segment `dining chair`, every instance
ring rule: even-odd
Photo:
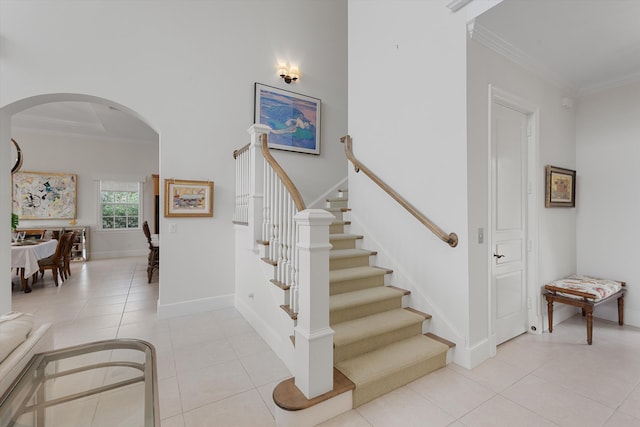
[[[72,236],[73,232],[67,232],[60,236],[54,254],[48,257],[38,260],[40,274],[43,278],[45,270],[52,270],[55,286],[59,286],[58,275],[64,280],[61,270],[64,268],[64,251],[69,240]],[[35,273],[33,281],[37,281],[37,273]]]
[[[143,231],[147,239],[149,247],[148,264],[147,270],[148,276],[148,283],[151,283],[154,269],[159,269],[159,246],[154,244],[152,241],[151,235],[148,223],[147,221],[143,221]]]
[[[63,250],[63,256],[61,268],[61,272],[62,272],[61,276],[64,282],[71,274],[70,265],[71,256],[77,233],[75,231],[71,231],[72,235],[68,240],[64,249]]]

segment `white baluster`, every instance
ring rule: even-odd
[[[270,233],[270,208],[271,204],[270,193],[271,195],[270,186],[270,168],[267,161],[264,159],[264,173],[263,192],[264,196],[263,211],[262,238],[262,240],[266,242],[270,242],[271,238]],[[268,249],[265,253],[269,253]]]
[[[282,211],[283,227],[282,252],[282,282],[289,286],[288,275],[289,254],[288,241],[289,237],[288,233],[289,229],[289,215],[288,209],[290,197],[289,193],[285,190],[283,193],[283,207]]]
[[[249,165],[249,151],[247,150],[241,154],[241,165],[243,169],[242,178],[242,190],[243,198],[242,202],[243,206],[241,216],[243,222],[248,222],[249,187],[249,183],[251,179],[252,174]]]

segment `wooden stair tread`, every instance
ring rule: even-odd
[[[412,291],[401,288],[394,286],[390,285],[386,287],[395,289],[400,291],[403,292],[403,295],[410,295]]]
[[[384,286],[379,286],[377,287],[369,288],[355,291],[332,295],[330,297],[330,311],[347,309],[356,305],[369,304],[386,299],[400,297],[403,295],[403,291],[396,288]]]
[[[405,307],[404,309],[413,313],[416,314],[423,316],[426,319],[431,319],[432,317],[432,315],[427,313],[422,312],[411,307]]]
[[[276,286],[283,290],[288,290],[290,289],[290,285],[287,285],[275,279],[271,279],[270,282]]]
[[[290,306],[291,305],[280,305],[280,308],[286,312],[292,320],[297,320],[297,313],[294,313]]]
[[[272,260],[268,258],[261,258],[262,261],[268,264],[273,266],[277,266],[277,260]]]
[[[344,393],[353,390],[356,386],[343,374],[335,368],[333,370],[333,390],[311,399],[307,399],[304,395],[295,385],[295,378],[290,378],[281,382],[274,388],[272,396],[276,405],[285,410],[292,411],[297,411],[306,409]]]
[[[377,255],[377,252],[363,249],[336,249],[330,251],[329,255],[330,259],[334,259],[345,258],[360,256],[370,256]]]
[[[346,207],[328,207],[323,209],[329,212],[346,212],[351,211],[351,209]]]
[[[440,342],[446,345],[450,348],[454,348],[456,345],[455,343],[429,332],[430,333],[423,334],[426,336],[432,339]]]
[[[330,282],[334,282],[343,281],[361,278],[371,277],[388,274],[392,271],[379,268],[377,267],[365,266],[363,267],[355,267],[346,269],[334,270],[330,271]]]
[[[425,320],[422,316],[400,308],[396,309],[390,310],[368,316],[331,325],[334,332],[334,346],[337,347],[360,341],[406,327],[417,324],[421,324]]]

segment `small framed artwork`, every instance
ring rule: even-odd
[[[269,135],[269,147],[271,148],[311,154],[320,154],[320,124],[321,100],[292,92],[261,84],[255,82],[255,100],[254,123],[267,125],[272,129]]]
[[[546,188],[545,207],[575,207],[576,172],[575,170],[566,169],[548,165],[546,167]]]
[[[213,181],[200,181],[169,179],[165,179],[165,189],[164,200],[165,198],[164,213],[164,217],[213,217],[213,207],[214,185]]]

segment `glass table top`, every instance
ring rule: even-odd
[[[101,427],[126,426],[156,427],[160,425],[158,406],[157,378],[154,346],[144,341],[132,339],[112,339],[36,354],[0,400],[0,426],[30,427],[81,426]]]

